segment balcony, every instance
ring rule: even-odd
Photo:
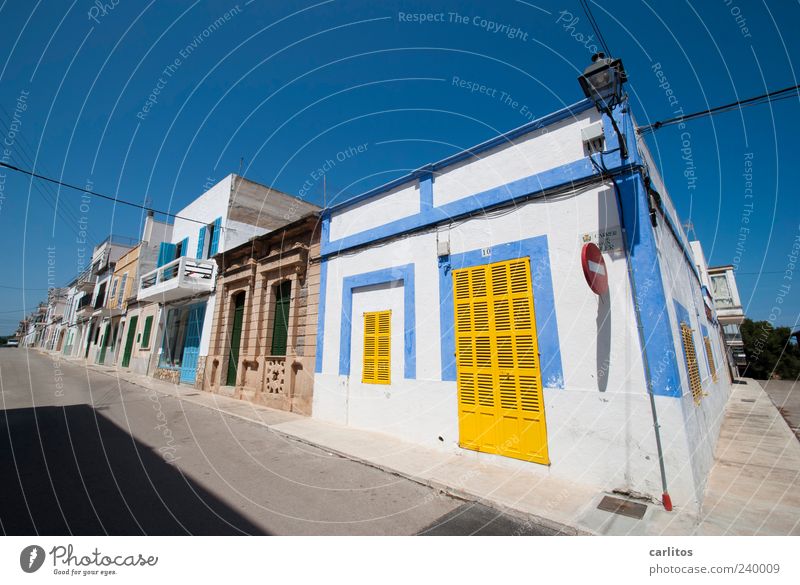
[[[213,292],[214,287],[214,280],[216,269],[216,262],[209,260],[201,260],[185,257],[180,257],[142,276],[139,281],[138,299],[163,302],[168,302],[200,294]]]

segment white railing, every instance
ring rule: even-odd
[[[210,260],[202,260],[186,257],[180,257],[160,267],[141,276],[139,283],[140,292],[163,283],[172,283],[176,286],[196,287],[205,284],[212,287],[216,263]]]

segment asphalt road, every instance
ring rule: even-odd
[[[428,534],[538,535],[551,531],[480,505],[459,501],[405,479],[275,435],[266,428],[136,386],[79,365],[23,349],[0,348],[0,529],[6,535],[181,535],[277,534],[286,535],[392,534],[397,535]]]
[[[800,380],[759,380],[759,382],[799,440],[800,440]]]

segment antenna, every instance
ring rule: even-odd
[[[326,186],[326,175],[323,174],[323,208],[327,207]]]
[[[240,157],[239,171],[238,174],[241,178],[242,175],[243,163],[243,157]]]
[[[683,225],[686,231],[688,236],[693,240],[697,239],[693,223],[691,219],[688,219]]]

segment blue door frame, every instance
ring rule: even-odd
[[[181,382],[187,382],[194,383],[196,380],[196,375],[199,352],[200,339],[202,330],[205,310],[205,302],[194,306],[190,308],[185,333],[185,338],[181,364],[181,369],[180,378]]]

